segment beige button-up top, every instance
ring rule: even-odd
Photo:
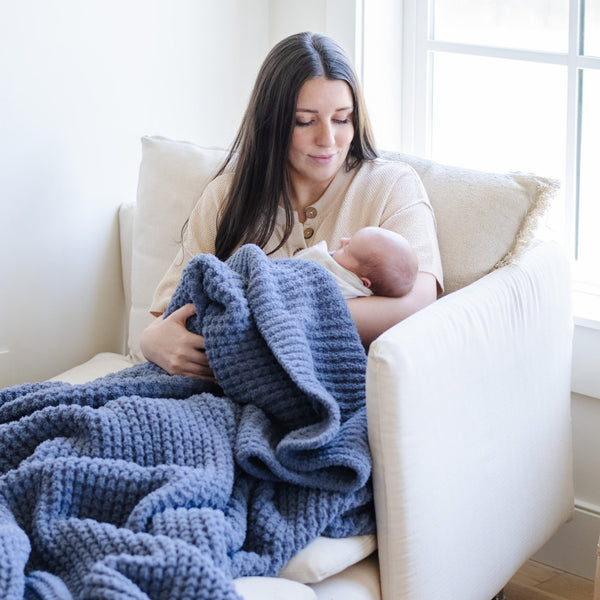
[[[312,205],[306,208],[304,224],[296,217],[292,233],[284,245],[270,256],[274,258],[292,257],[298,251],[325,240],[331,250],[337,248],[341,237],[350,237],[359,229],[366,226],[380,226],[400,233],[410,242],[419,259],[419,270],[433,274],[438,281],[439,289],[443,290],[443,276],[433,211],[422,182],[412,167],[400,162],[377,159],[364,162],[361,166],[348,172],[343,169],[338,173],[322,196]],[[182,247],[156,290],[150,311],[156,315],[164,312],[179,280],[183,269],[191,257],[200,253],[214,253],[219,209],[230,186],[232,174],[223,174],[208,185],[192,212],[184,236]],[[282,239],[285,225],[285,211],[280,207],[274,235],[264,249],[268,253],[276,247]]]

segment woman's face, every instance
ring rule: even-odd
[[[353,99],[351,88],[344,80],[330,80],[320,77],[306,81],[300,90],[296,108],[296,120],[289,153],[290,171],[292,182],[297,193],[301,187],[323,191],[344,164],[354,135],[353,112]]]

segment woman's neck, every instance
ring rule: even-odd
[[[335,177],[325,182],[317,182],[309,184],[296,181],[292,178],[291,201],[292,207],[298,214],[299,221],[304,223],[305,217],[304,211],[307,207],[313,204],[322,197]]]

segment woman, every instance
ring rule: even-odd
[[[355,73],[339,45],[325,36],[306,32],[286,38],[271,50],[260,70],[244,119],[229,155],[218,176],[209,184],[190,216],[180,252],[157,289],[151,310],[157,317],[164,311],[188,259],[199,253],[212,253],[224,260],[244,243],[256,243],[274,258],[287,257],[324,239],[331,248],[364,226],[380,226],[404,235],[417,253],[420,269],[411,292],[400,298],[374,297],[348,299],[348,306],[365,347],[385,330],[434,301],[442,287],[442,272],[433,213],[423,187],[415,172],[405,164],[378,160],[363,99]],[[188,332],[184,323],[194,312],[194,305],[186,305],[165,319],[157,318],[142,335],[142,351],[147,358],[171,373],[213,378],[205,353],[203,337]]]

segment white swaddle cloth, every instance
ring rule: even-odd
[[[313,246],[300,251],[293,257],[313,260],[325,267],[333,276],[341,291],[345,299],[363,296],[370,296],[374,293],[365,286],[358,275],[347,269],[336,262],[328,250],[326,241],[321,241]]]

